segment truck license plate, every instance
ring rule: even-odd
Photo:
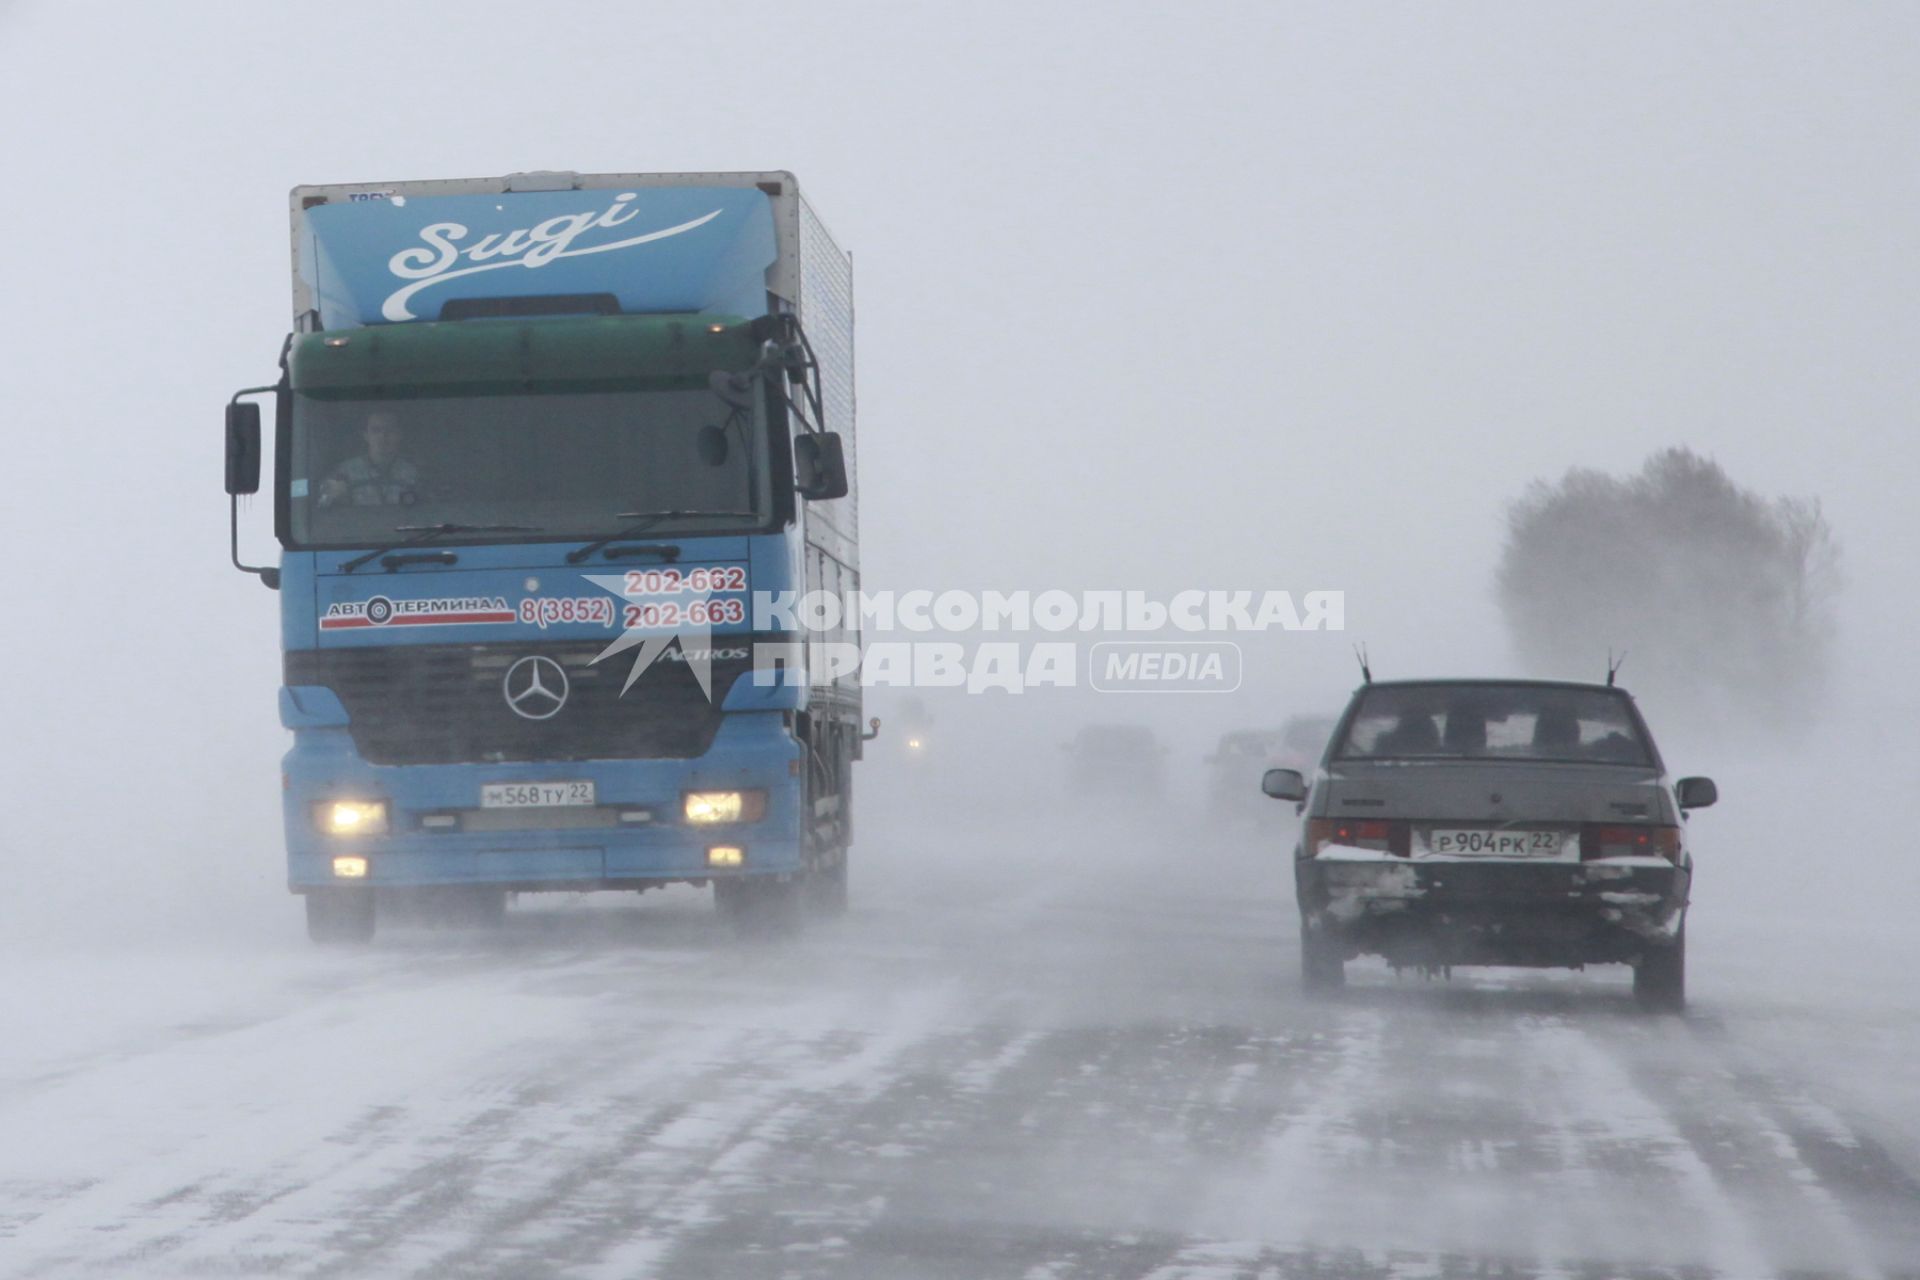
[[[483,784],[481,791],[480,806],[485,809],[593,806],[596,802],[595,782],[588,780],[542,783],[511,783]]]
[[[1480,829],[1445,829],[1435,828],[1428,835],[1428,849],[1433,855],[1554,858],[1561,855],[1567,836],[1563,831],[1503,831]]]

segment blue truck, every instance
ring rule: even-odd
[[[520,173],[501,178],[296,187],[292,193],[293,319],[276,383],[234,393],[224,422],[234,565],[278,590],[285,666],[278,710],[294,741],[282,766],[288,879],[318,943],[367,941],[383,909],[432,898],[496,919],[513,893],[712,885],[719,914],[744,929],[791,929],[808,910],[832,914],[846,906],[853,764],[863,752],[858,674],[807,655],[858,647],[857,618],[782,606],[818,593],[843,599],[859,589],[851,266],[788,172],[682,174]],[[259,490],[268,469],[278,565],[242,563],[238,498]],[[272,401],[271,450],[263,439],[262,402]]]

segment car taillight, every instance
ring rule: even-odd
[[[1307,844],[1309,856],[1316,856],[1323,847],[1330,844],[1389,852],[1406,857],[1410,848],[1410,830],[1407,824],[1380,820],[1312,819],[1307,825]]]
[[[1682,852],[1679,827],[1650,825],[1602,825],[1588,824],[1581,829],[1580,850],[1582,860],[1634,856],[1658,856],[1677,863]]]

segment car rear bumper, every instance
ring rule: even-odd
[[[1691,870],[1651,857],[1575,862],[1412,859],[1383,856],[1377,859],[1313,858],[1296,862],[1296,884],[1304,927],[1338,942],[1348,955],[1379,954],[1398,966],[1435,966],[1480,964],[1559,966],[1638,961],[1649,949],[1671,945],[1680,933],[1688,898]]]

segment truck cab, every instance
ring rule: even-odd
[[[278,565],[242,564],[236,506],[234,563],[279,590],[284,665],[279,714],[294,738],[282,770],[289,888],[305,898],[310,934],[323,943],[372,937],[382,902],[434,892],[496,915],[511,893],[712,884],[721,912],[744,926],[791,925],[806,900],[831,912],[845,905],[852,763],[862,751],[858,678],[807,665],[808,646],[858,635],[806,633],[778,600],[858,589],[850,268],[788,173],[676,175],[518,175],[502,179],[298,188],[293,192],[294,322],[275,385],[237,394],[228,409],[228,492],[242,495],[261,483],[260,401],[273,406],[271,480]]]

